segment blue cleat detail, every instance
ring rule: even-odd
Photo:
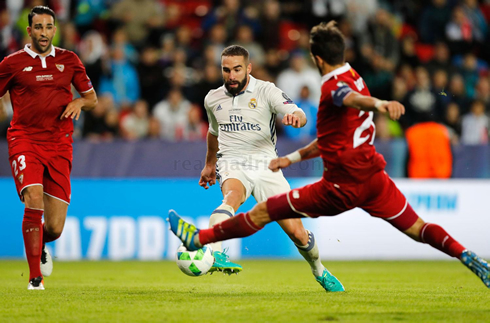
[[[194,226],[194,225],[187,222],[180,217],[174,210],[170,210],[169,215],[167,219],[170,225],[170,229],[183,243],[187,250],[192,251],[198,250],[202,247],[196,246],[194,242],[196,235],[201,231]]]
[[[344,287],[343,286],[339,280],[334,276],[326,269],[324,269],[322,276],[320,276],[316,277],[317,282],[319,282],[322,287],[327,291],[325,292],[341,292],[345,291]]]
[[[490,288],[490,268],[489,264],[474,253],[468,250],[464,250],[461,255],[460,259],[462,263],[478,276],[487,287]]]

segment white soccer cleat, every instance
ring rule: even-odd
[[[45,290],[43,283],[43,278],[44,277],[40,276],[30,280],[30,281],[27,288],[29,290]]]
[[[44,243],[42,251],[40,268],[42,273],[43,277],[48,277],[52,274],[53,268],[53,261],[48,249]]]

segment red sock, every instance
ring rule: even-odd
[[[460,243],[455,240],[440,226],[436,224],[430,223],[426,223],[422,228],[420,235],[422,242],[429,244],[433,247],[453,257],[459,258],[461,254],[466,248],[461,245]]]
[[[199,235],[199,240],[202,245],[218,241],[228,240],[228,239],[245,237],[253,234],[263,228],[256,225],[251,221],[249,213],[250,212],[238,214],[231,218],[215,225],[212,228],[200,230]]]
[[[51,242],[56,240],[61,236],[59,235],[53,235],[48,232],[47,232],[45,224],[43,222],[43,244],[49,242]]]
[[[40,264],[41,258],[43,235],[42,223],[42,219],[43,211],[27,208],[25,210],[22,226],[23,235],[26,254],[30,272],[29,281],[33,278],[41,276]]]

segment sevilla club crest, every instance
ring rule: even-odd
[[[64,70],[64,64],[55,64],[55,65],[60,72],[63,72]]]

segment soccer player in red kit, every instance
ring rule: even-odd
[[[19,197],[25,204],[25,208],[22,229],[26,254],[30,271],[28,289],[44,289],[43,276],[50,276],[52,269],[52,260],[45,246],[46,242],[54,241],[61,235],[71,197],[70,176],[72,165],[72,147],[73,119],[78,119],[82,110],[92,110],[97,102],[96,94],[80,60],[73,52],[52,46],[52,40],[56,32],[55,21],[55,13],[48,7],[38,6],[33,8],[28,16],[29,25],[27,30],[32,42],[24,48],[6,57],[0,64],[0,98],[9,90],[13,109],[13,117],[7,135],[9,151],[9,160]],[[71,89],[72,83],[80,94],[80,98],[73,100]],[[44,213],[44,224],[41,222]]]
[[[377,153],[373,145],[375,130],[373,120],[373,112],[385,113],[393,120],[398,120],[405,111],[403,105],[395,101],[384,101],[371,97],[364,81],[354,69],[344,61],[345,40],[333,21],[314,26],[310,35],[310,48],[311,54],[322,76],[322,93],[320,101],[317,122],[317,139],[305,147],[286,156],[274,159],[270,163],[269,168],[276,171],[298,161],[320,156],[324,164],[324,172],[321,181],[270,198],[266,201],[258,204],[249,212],[239,214],[208,229],[200,230],[180,218],[172,209],[169,213],[169,220],[172,230],[183,242],[188,249],[193,250],[211,242],[252,235],[270,222],[288,218],[330,216],[336,215],[356,207],[362,208],[372,216],[383,219],[416,241],[426,243],[453,257],[458,258],[482,280],[486,286],[490,288],[490,272],[489,265],[474,253],[468,250],[455,240],[439,225],[425,222],[416,214],[405,198],[384,170],[386,163],[381,155]]]

